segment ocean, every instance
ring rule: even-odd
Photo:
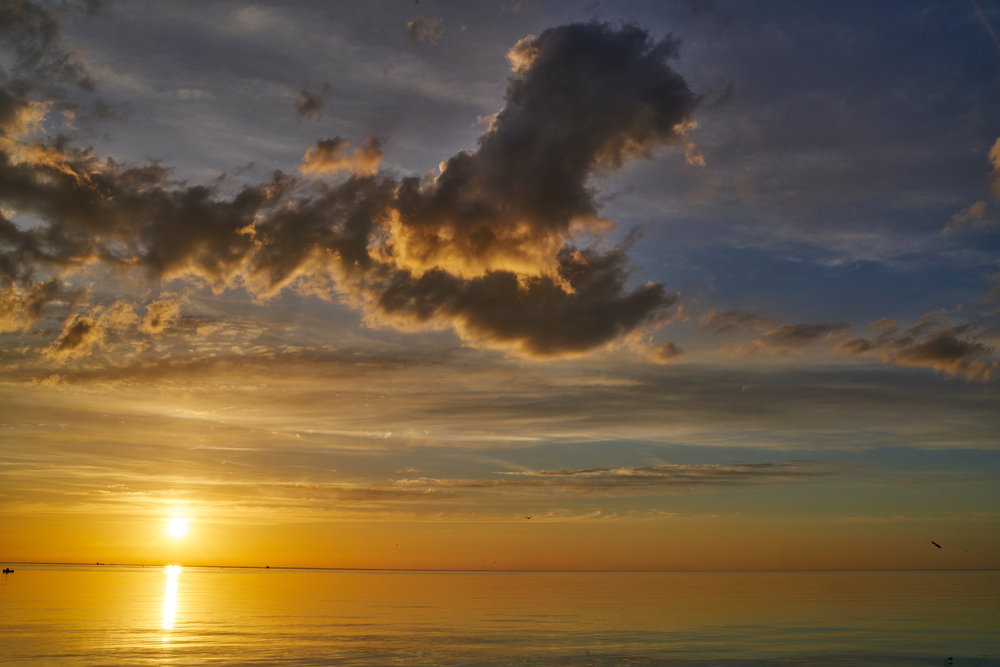
[[[1000,571],[803,572],[431,572],[92,565],[5,564],[16,571],[0,578],[0,664],[5,665],[574,665],[783,665],[873,665],[1000,666]]]

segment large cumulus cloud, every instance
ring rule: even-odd
[[[608,223],[599,218],[588,179],[597,170],[618,168],[629,158],[648,155],[658,145],[682,142],[684,129],[691,123],[695,100],[683,79],[669,67],[668,60],[676,54],[677,44],[671,40],[654,41],[640,28],[626,27],[616,31],[606,25],[593,23],[558,27],[520,41],[510,53],[515,72],[509,81],[505,105],[481,139],[477,152],[457,154],[441,165],[442,174],[430,184],[413,177],[401,182],[394,248],[398,262],[412,271],[440,265],[462,276],[479,276],[496,269],[550,275],[558,274],[559,255],[569,234],[577,230],[596,230]]]
[[[696,98],[668,62],[678,51],[673,39],[656,40],[638,27],[589,23],[557,27],[519,42],[509,56],[514,67],[503,107],[473,152],[461,152],[443,163],[436,177],[397,179],[376,170],[375,152],[364,165],[344,153],[345,139],[320,142],[306,160],[318,172],[346,167],[355,173],[339,183],[301,181],[277,171],[269,180],[225,197],[213,187],[172,183],[169,170],[156,165],[131,166],[100,158],[63,137],[31,138],[25,118],[38,108],[16,89],[0,90],[0,206],[40,222],[28,228],[0,219],[0,290],[23,301],[49,275],[70,272],[95,262],[120,270],[141,272],[154,281],[182,278],[203,282],[217,291],[241,286],[263,299],[288,286],[326,296],[334,294],[366,310],[372,321],[402,327],[446,325],[472,343],[517,349],[527,355],[552,356],[584,352],[657,320],[677,299],[659,283],[629,287],[629,263],[622,249],[580,245],[583,233],[602,233],[614,223],[599,216],[590,177],[665,145],[686,143],[685,130],[692,126]],[[361,150],[379,149],[373,138]]]

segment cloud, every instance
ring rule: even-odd
[[[72,314],[65,320],[61,333],[57,339],[41,351],[41,356],[50,360],[63,361],[89,354],[95,350],[107,346],[110,332],[123,332],[135,326],[142,333],[151,335],[161,333],[168,327],[176,323],[180,316],[180,305],[173,299],[163,299],[150,303],[146,308],[145,316],[140,320],[132,303],[117,301],[110,306],[98,305],[92,308],[85,314]]]
[[[980,512],[967,514],[917,515],[869,516],[864,515],[834,518],[825,520],[829,523],[852,524],[887,524],[905,522],[915,522],[919,523],[932,522],[996,522],[999,517],[996,512]]]
[[[102,322],[108,327],[118,329],[123,329],[138,323],[139,319],[132,304],[120,301],[114,304],[108,309],[102,312],[101,317]]]
[[[434,44],[444,37],[444,30],[442,20],[426,17],[420,17],[412,22],[407,23],[407,37],[413,42],[417,44],[427,40]]]
[[[895,320],[888,318],[880,318],[880,319],[869,324],[870,329],[880,332],[881,335],[890,335],[898,331],[899,327]]]
[[[653,41],[645,31],[629,26],[616,30],[602,23],[566,25],[520,41],[509,53],[516,73],[509,79],[506,105],[480,139],[477,152],[461,152],[441,165],[441,174],[430,184],[413,177],[402,180],[397,219],[393,232],[393,250],[396,263],[415,273],[435,266],[464,277],[480,277],[493,270],[558,278],[568,240],[578,232],[602,232],[610,222],[599,217],[588,180],[595,173],[619,168],[627,159],[649,156],[655,147],[683,143],[685,126],[691,121],[696,100],[683,80],[665,62],[676,53],[677,44],[671,39]]]
[[[37,130],[52,106],[51,102],[28,101],[9,95],[0,88],[0,136],[9,137],[20,137],[29,135]]]
[[[683,355],[683,351],[672,342],[668,342],[656,348],[655,353],[655,357],[659,362],[664,363],[674,360]]]
[[[536,38],[533,34],[521,39],[508,51],[507,58],[512,68],[516,72],[520,72],[525,71],[529,68],[539,52],[536,43]]]
[[[735,331],[746,332],[763,332],[763,336],[752,340],[749,346],[745,346],[737,350],[737,356],[762,353],[773,355],[777,354],[796,353],[796,348],[806,345],[824,337],[833,337],[842,334],[850,329],[850,323],[802,323],[778,325],[756,312],[748,311],[730,311],[724,312],[714,309],[700,319],[701,330],[722,333]]]
[[[717,95],[710,108],[714,109],[734,105],[736,98],[734,82],[728,82],[722,92]]]
[[[728,465],[666,465],[609,468],[570,469],[510,472],[500,474],[538,478],[579,479],[614,485],[659,485],[664,483],[699,484],[730,484],[787,478],[822,477],[834,474],[833,470],[822,470],[805,466],[801,461],[781,463],[758,463],[750,464],[736,463]]]
[[[90,0],[81,6],[68,2],[63,3],[49,2],[38,3],[27,0],[8,1],[0,3],[0,42],[9,56],[5,71],[0,69],[0,83],[22,95],[48,81],[57,81],[71,84],[85,90],[93,90],[94,83],[82,62],[63,48],[59,36],[67,11],[84,11],[92,14],[100,9],[101,3],[94,0]]]
[[[365,311],[368,323],[402,328],[451,327],[470,344],[504,348],[539,357],[581,354],[660,320],[679,297],[657,282],[630,287],[630,264],[623,249],[576,245],[582,234],[603,235],[615,224],[599,216],[592,176],[620,168],[629,159],[649,157],[658,146],[684,146],[697,101],[685,82],[669,65],[679,46],[673,38],[654,39],[638,27],[588,23],[556,27],[517,43],[514,50],[532,54],[509,79],[505,106],[481,137],[476,151],[460,152],[442,164],[438,177],[396,179],[377,171],[382,149],[374,137],[349,154],[344,138],[321,140],[304,155],[303,173],[350,172],[340,183],[302,182],[278,171],[267,181],[224,196],[215,187],[171,182],[169,170],[158,165],[132,166],[97,157],[62,138],[12,145],[0,151],[0,205],[41,221],[29,230],[8,223],[0,244],[7,279],[23,286],[34,271],[69,273],[96,263],[121,271],[141,271],[152,281],[184,279],[222,290],[239,287],[262,299],[289,287],[326,298],[335,296]],[[55,346],[66,353],[93,348],[100,330],[80,316]],[[24,99],[8,93],[7,108],[24,108]]]
[[[551,357],[584,352],[604,344],[642,325],[653,321],[655,311],[674,304],[678,297],[666,293],[662,285],[648,284],[626,293],[625,283],[627,276],[624,253],[598,253],[593,251],[567,250],[560,257],[561,274],[558,280],[548,276],[519,278],[515,273],[495,271],[480,277],[463,280],[445,272],[435,270],[414,281],[409,274],[397,272],[378,294],[377,308],[384,319],[404,326],[408,323],[423,324],[436,320],[449,322],[465,339],[489,346],[512,347],[530,356]]]
[[[757,312],[745,311],[729,311],[725,312],[714,309],[700,319],[700,323],[703,331],[713,330],[717,333],[724,333],[732,331],[744,331],[766,330],[773,327],[774,323]]]
[[[762,337],[753,339],[750,344],[737,348],[734,353],[737,357],[761,354],[772,356],[791,354],[803,354],[801,347],[822,338],[834,338],[850,330],[850,323],[817,323],[815,324],[792,324],[779,326],[769,331]]]
[[[851,327],[848,323],[831,324],[823,323],[816,324],[789,324],[780,326],[768,332],[767,336],[768,340],[777,345],[800,345],[812,342],[821,337],[843,333]]]
[[[925,366],[951,374],[960,374],[970,380],[991,381],[998,365],[996,361],[991,362],[984,360],[994,352],[994,349],[963,335],[968,331],[968,325],[958,325],[936,332],[919,341],[911,341],[903,338],[886,343],[879,355],[883,361],[906,366]]]
[[[63,361],[88,354],[94,349],[101,347],[105,344],[109,330],[125,329],[138,323],[139,319],[131,304],[120,301],[107,308],[98,305],[86,315],[75,314],[68,317],[64,323],[62,332],[56,341],[42,351],[42,356],[51,360]]]
[[[826,466],[807,465],[801,462],[719,465],[667,465],[608,468],[499,472],[502,478],[470,479],[431,478],[427,477],[397,479],[392,484],[348,483],[273,482],[262,483],[261,487],[329,493],[343,500],[437,502],[480,495],[512,493],[522,497],[527,493],[550,495],[602,497],[669,494],[700,488],[787,484],[831,477],[841,472]]]
[[[992,192],[995,198],[1000,199],[1000,138],[999,136],[989,152],[989,158],[993,167],[991,175]]]
[[[321,118],[325,104],[325,97],[329,93],[330,87],[328,83],[324,82],[320,92],[314,92],[305,87],[301,90],[298,98],[295,102],[294,107],[299,120],[306,118]]]
[[[882,332],[877,338],[857,338],[843,343],[837,347],[846,355],[857,355],[873,352],[882,363],[904,366],[932,368],[950,375],[960,375],[971,381],[987,382],[993,379],[1000,363],[989,360],[995,349],[976,340],[970,324],[954,325],[944,322],[945,313],[928,313],[902,336],[892,337],[896,330],[894,321],[882,319],[869,326]]]
[[[106,331],[97,319],[87,316],[77,315],[67,319],[59,338],[43,351],[43,356],[56,360],[64,360],[86,354],[93,348],[103,343]]]
[[[984,219],[987,206],[987,201],[979,201],[965,208],[961,211],[953,216],[942,231],[943,235],[953,234],[962,231],[965,227],[970,226],[974,228],[981,228],[986,226],[991,222]]]
[[[355,149],[350,155],[345,152],[350,141],[337,136],[331,139],[317,141],[315,147],[307,150],[299,169],[303,174],[314,175],[324,175],[344,170],[351,171],[360,175],[373,175],[377,173],[383,155],[379,139],[373,136],[366,137],[362,147]]]
[[[12,285],[4,286],[0,291],[0,332],[24,331],[30,328],[43,314],[45,305],[57,298],[62,284],[56,279],[51,279],[44,282],[32,284],[25,290]],[[4,259],[0,255],[0,263]]]
[[[180,316],[180,305],[174,300],[167,299],[152,302],[147,307],[147,311],[142,321],[140,328],[142,332],[150,334],[161,333],[169,326],[177,322]]]
[[[952,217],[942,231],[944,235],[954,234],[963,230],[967,227],[979,229],[996,224],[996,220],[985,217],[988,203],[984,200],[977,202],[966,207]],[[988,158],[992,166],[992,170],[990,176],[991,188],[994,198],[1000,200],[1000,138],[998,138],[989,151]]]
[[[991,277],[991,281],[994,283],[994,287],[990,291],[982,300],[1000,299],[1000,271]]]

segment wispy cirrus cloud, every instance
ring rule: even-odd
[[[826,523],[843,524],[877,524],[912,523],[918,523],[989,522],[997,522],[1000,518],[1000,513],[994,512],[977,512],[979,513],[961,515],[957,514],[931,515],[903,515],[881,516],[860,515],[827,519]]]
[[[482,494],[536,494],[601,497],[643,494],[673,494],[696,488],[798,483],[835,476],[843,472],[830,467],[800,462],[718,465],[666,465],[617,468],[571,469],[507,472],[496,473],[504,477],[491,479],[403,478],[387,484],[349,483],[266,482],[263,487],[328,493],[346,500],[391,500],[421,502],[435,502],[443,499]]]

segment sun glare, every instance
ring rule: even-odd
[[[163,629],[171,629],[173,628],[177,602],[177,578],[183,567],[177,565],[168,565],[165,570],[167,575],[167,582],[164,599],[163,624]],[[167,637],[164,637],[164,641],[167,641]]]
[[[185,534],[187,527],[187,521],[184,519],[171,519],[168,523],[168,532],[173,537],[179,537]]]

